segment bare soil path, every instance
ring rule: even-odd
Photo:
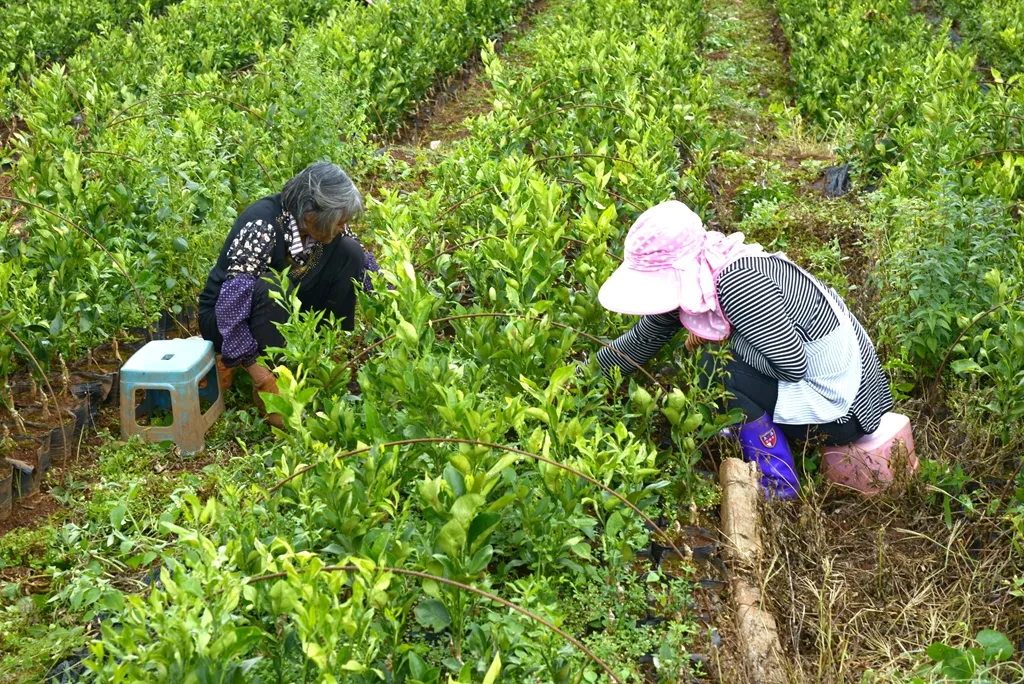
[[[939,421],[926,419],[922,407],[912,400],[896,407],[914,420],[917,451],[927,475],[870,501],[830,489],[815,477],[818,456],[810,450],[802,458],[807,480],[800,502],[767,505],[762,515],[765,527],[764,604],[776,618],[792,682],[910,681],[902,678],[928,661],[923,652],[933,642],[959,644],[972,641],[980,629],[1001,629],[1016,643],[1024,636],[1024,618],[1006,591],[1015,573],[997,521],[967,509],[933,485],[939,479],[953,477],[966,452],[985,458],[992,445],[976,441],[969,423],[951,416]],[[806,125],[791,103],[794,91],[787,74],[788,49],[769,0],[708,0],[709,26],[704,55],[716,98],[713,111],[723,145],[708,183],[715,199],[710,225],[723,232],[739,230],[771,251],[782,250],[837,289],[872,334],[873,300],[871,230],[865,189],[844,184],[844,160],[836,158],[835,143]],[[825,195],[829,184],[842,195],[836,199]]]

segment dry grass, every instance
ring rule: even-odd
[[[1022,572],[1023,559],[1014,552],[1001,519],[952,503],[948,517],[942,504],[946,498],[935,486],[918,478],[872,500],[834,491],[808,491],[798,504],[767,506],[764,517],[767,535],[766,599],[778,622],[781,636],[793,666],[791,682],[861,682],[865,671],[909,673],[922,662],[924,649],[937,640],[956,647],[969,645],[980,629],[1001,629],[1015,645],[1024,640],[1024,611],[1019,600],[1009,594],[1007,583]],[[916,416],[917,456],[963,467],[979,484],[971,497],[982,504],[1001,495],[1003,483],[983,475],[1007,471],[1009,450],[994,449],[979,425],[967,433],[952,428],[970,424],[953,417],[938,421]]]

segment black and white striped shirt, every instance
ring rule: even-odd
[[[717,291],[723,311],[733,327],[732,345],[735,355],[767,376],[783,382],[798,382],[806,377],[807,365],[804,346],[808,342],[821,339],[838,328],[840,323],[834,311],[814,282],[795,265],[780,257],[743,257],[724,269],[718,278]],[[852,322],[859,348],[862,368],[860,386],[848,414],[836,422],[844,423],[855,417],[863,430],[869,434],[877,429],[883,415],[894,407],[888,381],[882,370],[873,346],[865,331],[834,290],[826,288]],[[640,364],[646,363],[683,328],[676,311],[641,318],[628,332],[612,342],[613,346]],[[621,365],[622,358],[607,349],[598,352],[598,360],[606,374],[613,366]]]

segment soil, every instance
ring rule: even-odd
[[[777,622],[794,682],[859,682],[866,670],[907,673],[920,663],[923,650],[936,641],[958,645],[971,641],[980,629],[1000,629],[1016,644],[1024,638],[1024,612],[1006,588],[1018,573],[999,522],[978,511],[958,510],[954,498],[950,514],[943,513],[943,496],[919,481],[897,487],[873,499],[813,487],[811,478],[798,503],[766,505],[763,513],[766,550],[764,600]],[[839,164],[828,145],[776,125],[764,104],[791,104],[794,91],[787,72],[789,49],[773,7],[759,0],[711,0],[709,29],[718,50],[705,56],[712,81],[723,85],[712,112],[715,123],[735,134],[738,152],[754,163],[715,166],[708,184],[714,195],[714,227],[724,232],[739,229],[736,211],[743,190],[754,181],[788,185],[793,195],[779,202],[782,229],[749,236],[764,243],[781,236],[787,240],[786,251],[799,262],[814,248],[837,241],[843,258],[840,277],[853,286],[846,301],[872,335],[874,291],[868,277],[876,260],[864,231],[869,217],[856,191],[836,200],[824,198],[815,168]],[[913,419],[918,458],[976,473],[1011,472],[1018,463],[970,419],[966,409],[937,411],[932,402],[906,401],[896,408]],[[717,681],[746,683],[750,679],[737,670]],[[993,498],[1004,484],[993,483]],[[724,657],[724,668],[736,664]]]
[[[61,510],[62,506],[47,492],[42,492],[25,499],[15,499],[13,505],[10,517],[0,522],[0,537],[12,530],[25,527],[30,528],[49,522],[50,518]],[[47,478],[43,478],[45,483]]]
[[[4,451],[4,457],[34,466],[38,465],[39,452],[40,442],[36,439],[30,440],[16,440],[11,449]]]
[[[431,143],[440,142],[441,149],[469,135],[467,123],[471,118],[491,112],[493,104],[491,98],[492,88],[483,75],[483,64],[478,55],[472,58],[452,77],[428,97],[393,140],[389,152],[394,156],[411,162],[403,148],[430,148]],[[509,40],[530,30],[533,26],[535,16],[544,11],[550,4],[550,0],[536,0],[528,4],[519,23],[496,42],[495,50],[500,56]]]

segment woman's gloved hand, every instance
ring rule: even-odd
[[[276,377],[270,370],[258,363],[244,367],[252,378],[254,387],[254,402],[261,415],[265,416],[268,424],[281,429],[285,428],[281,414],[267,414],[266,407],[259,393],[279,394]]]
[[[220,390],[221,392],[225,392],[233,386],[233,376],[237,368],[236,367],[228,368],[223,362],[221,355],[219,353],[216,357],[217,363],[218,378]]]

